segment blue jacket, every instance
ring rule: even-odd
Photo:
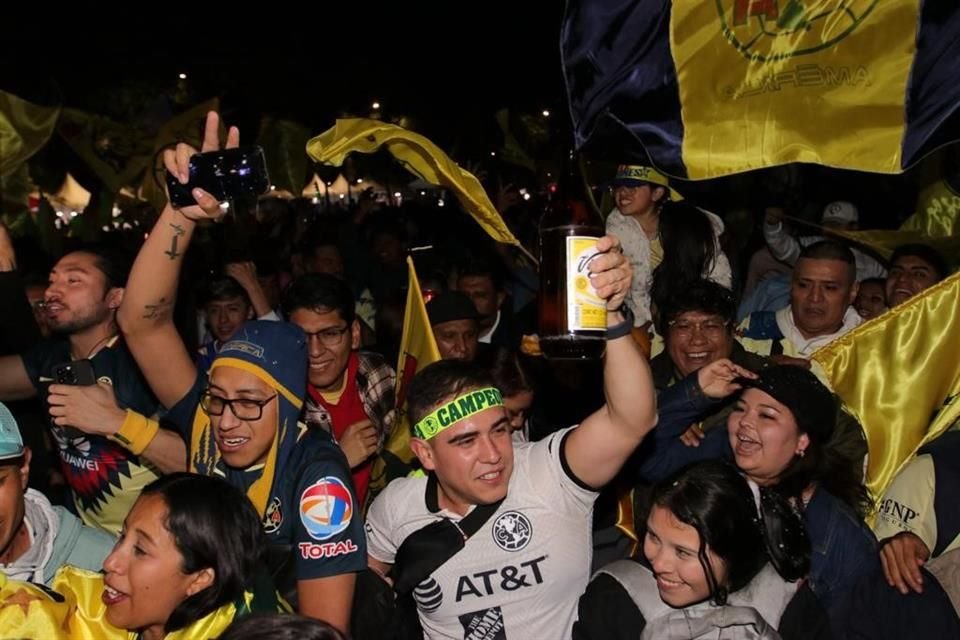
[[[51,557],[43,568],[44,584],[50,585],[57,570],[64,565],[70,565],[94,571],[101,571],[106,556],[113,550],[116,539],[111,535],[101,530],[84,525],[79,518],[60,506],[53,506],[54,510],[59,517],[59,529],[56,536]]]
[[[808,578],[811,588],[835,620],[841,616],[852,588],[862,576],[879,569],[879,558],[874,535],[852,509],[822,488],[817,488],[802,514],[811,544],[810,571]],[[709,431],[698,447],[687,447],[678,437],[704,413],[715,409],[717,401],[706,397],[699,388],[697,375],[693,374],[658,394],[659,423],[644,443],[638,471],[643,479],[652,482],[661,480],[693,462],[718,458],[730,460],[734,458],[726,429],[717,428]]]

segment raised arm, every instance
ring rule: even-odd
[[[257,273],[255,264],[249,261],[228,263],[225,268],[226,274],[234,278],[246,292],[252,304],[256,317],[262,319],[273,312],[267,299],[266,295],[257,278]]]
[[[798,240],[784,229],[782,218],[784,214],[783,210],[775,207],[769,207],[765,212],[763,231],[767,245],[772,255],[777,259],[791,266],[795,264],[801,250]]]
[[[196,378],[196,367],[174,325],[173,312],[183,258],[196,227],[197,221],[203,219],[215,219],[223,215],[218,202],[209,194],[198,189],[193,194],[199,205],[176,209],[167,204],[141,249],[133,266],[117,318],[129,348],[154,393],[164,406],[171,407],[188,393]],[[186,144],[178,144],[175,150],[164,151],[164,165],[185,184],[189,179],[189,159],[197,151]],[[219,116],[211,111],[207,116],[202,151],[211,151],[219,148],[218,132]],[[240,141],[237,128],[230,128],[226,147],[236,147]]]
[[[566,440],[564,454],[569,468],[580,481],[594,488],[600,488],[613,478],[630,455],[656,423],[656,395],[648,363],[638,345],[628,333],[607,341],[604,365],[604,389],[606,404],[586,419]],[[607,301],[608,315],[608,327],[615,327],[625,322],[626,318],[618,311],[630,289],[632,278],[630,263],[622,254],[618,240],[613,236],[606,236],[598,242],[597,249],[606,254],[591,262],[592,280],[599,296]]]

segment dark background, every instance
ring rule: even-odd
[[[134,14],[113,11],[94,22],[91,15],[53,9],[55,24],[7,21],[3,40],[0,88],[42,104],[60,103],[125,120],[162,107],[163,96],[187,106],[219,94],[226,115],[242,125],[256,123],[266,113],[303,122],[318,132],[330,127],[339,114],[367,115],[374,100],[381,102],[385,118],[406,116],[438,143],[454,142],[487,123],[497,108],[508,107],[536,112],[562,110],[563,96],[559,57],[560,3],[516,1],[475,3],[321,2],[292,7],[255,2],[243,3],[250,9],[225,11],[216,17],[193,13],[188,2],[176,6],[146,5]],[[188,74],[186,84],[177,80],[180,72]]]

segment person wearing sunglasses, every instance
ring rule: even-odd
[[[247,321],[220,349],[207,376],[198,371],[174,325],[172,313],[183,256],[199,221],[219,218],[226,211],[211,195],[196,189],[197,206],[165,207],[136,260],[119,322],[137,362],[149,384],[168,411],[165,419],[174,425],[187,443],[189,470],[202,474],[220,476],[245,491],[257,511],[274,552],[274,574],[283,595],[295,597],[300,614],[325,620],[346,630],[354,591],[355,573],[365,568],[365,545],[361,518],[346,459],[326,430],[308,429],[298,421],[306,393],[308,353],[307,337],[301,328],[285,322]],[[164,153],[167,171],[187,182],[189,158],[196,150],[184,144]],[[149,440],[158,432],[154,426],[124,425],[116,436],[134,440]],[[218,116],[212,112],[207,119],[203,151],[218,150]],[[227,148],[239,144],[239,132],[233,127],[227,137]]]

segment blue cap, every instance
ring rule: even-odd
[[[0,460],[14,459],[23,455],[24,451],[23,441],[18,426],[14,417],[9,410],[4,404],[0,403]]]
[[[265,374],[260,376],[272,387],[287,396],[286,391],[291,395],[286,398],[300,410],[306,394],[308,354],[306,335],[300,327],[291,323],[263,320],[251,320],[243,324],[237,331],[219,350],[212,366],[216,367],[232,360],[244,361]]]

